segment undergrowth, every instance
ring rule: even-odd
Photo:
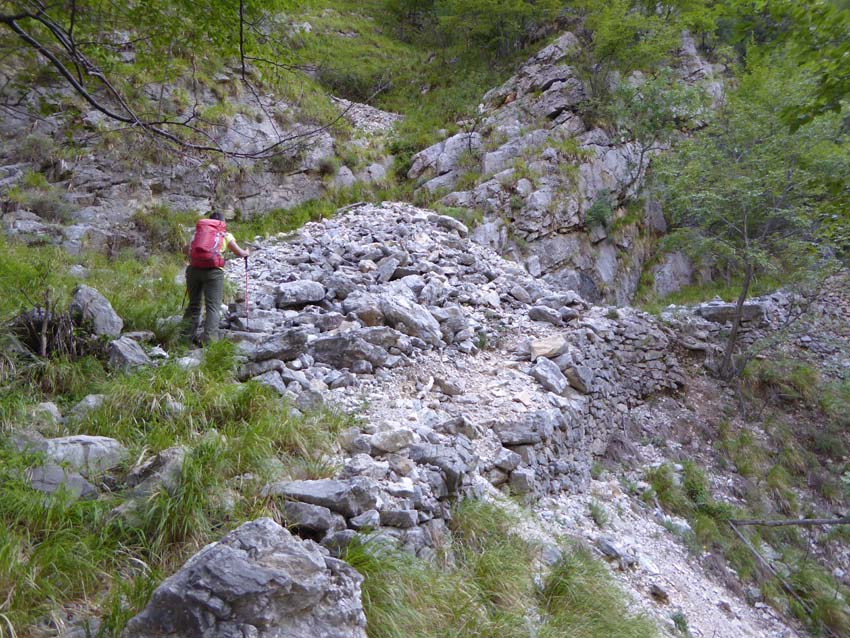
[[[58,306],[68,305],[75,285],[82,283],[94,287],[109,299],[114,309],[124,320],[124,330],[163,330],[156,320],[179,313],[184,289],[177,279],[184,266],[183,254],[161,253],[137,254],[129,249],[110,257],[99,253],[87,252],[74,256],[55,246],[27,246],[0,235],[0,293],[4,300],[0,313],[0,321],[8,321],[21,311],[41,303],[44,291],[49,289]],[[74,265],[83,267],[85,274],[81,277],[69,269]]]
[[[317,459],[329,450],[338,430],[350,424],[348,418],[327,411],[304,415],[291,411],[271,389],[254,383],[238,384],[235,378],[236,363],[232,344],[221,342],[208,347],[198,368],[186,370],[175,363],[143,369],[128,375],[80,374],[80,392],[100,392],[106,396],[102,406],[83,417],[54,427],[53,435],[96,434],[113,437],[128,446],[130,462],[142,461],[169,447],[181,447],[185,455],[179,479],[171,491],[162,486],[147,497],[131,501],[119,473],[101,486],[106,492],[95,501],[76,501],[63,492],[49,497],[28,487],[26,469],[41,462],[37,456],[17,451],[5,438],[0,444],[0,589],[7,598],[2,613],[18,635],[25,635],[56,610],[100,608],[103,636],[118,636],[127,620],[140,611],[163,574],[172,573],[189,555],[243,522],[264,515],[276,516],[276,509],[258,492],[267,481],[281,477],[316,478]],[[19,396],[3,400],[4,417],[25,415],[32,405]],[[42,397],[61,401],[61,397],[45,391]],[[119,516],[114,508],[125,503],[124,513]],[[0,633],[6,636],[8,624]]]
[[[782,567],[778,568],[788,586],[774,574],[767,571],[744,543],[735,534],[729,523],[730,519],[746,519],[764,515],[758,504],[764,496],[778,503],[791,492],[788,486],[789,477],[781,465],[773,465],[769,470],[757,469],[766,475],[758,484],[746,508],[736,508],[712,498],[705,474],[695,463],[684,462],[680,478],[670,465],[663,465],[648,472],[645,479],[652,485],[652,493],[664,508],[687,519],[692,531],[685,532],[682,540],[697,554],[707,551],[724,558],[742,580],[751,582],[759,587],[767,601],[779,609],[793,613],[816,635],[846,635],[850,628],[850,592],[811,557],[807,540],[801,539],[794,528],[767,528],[753,527],[741,528],[753,546],[760,549],[766,546],[781,550]],[[797,515],[797,511],[786,511],[786,516]]]

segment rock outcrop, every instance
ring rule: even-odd
[[[566,32],[528,61],[507,82],[484,95],[474,132],[460,132],[415,155],[407,176],[429,192],[443,194],[442,204],[485,212],[484,222],[471,233],[476,241],[525,263],[530,274],[543,277],[555,287],[575,289],[592,302],[604,300],[626,306],[635,292],[644,262],[651,256],[645,230],[653,233],[663,218],[650,201],[642,215],[620,208],[617,203],[635,199],[642,184],[644,171],[654,151],[647,152],[645,144],[622,139],[588,123],[584,115],[588,98],[587,87],[571,65],[572,53],[579,44],[574,34]],[[722,86],[713,79],[714,69],[699,56],[692,39],[685,35],[675,68],[683,83],[698,84],[715,97]],[[461,190],[455,188],[461,177],[476,171],[482,175],[472,188]],[[607,224],[587,216],[593,207],[606,208]]]
[[[330,190],[383,181],[393,158],[381,151],[380,135],[390,129],[400,116],[343,100],[330,100],[326,108],[337,110],[352,126],[352,136],[345,136],[345,154],[332,130],[316,125],[316,112],[276,96],[245,91],[239,68],[219,74],[213,86],[185,79],[192,87],[193,98],[182,107],[186,94],[181,77],[166,85],[137,86],[141,94],[161,108],[167,103],[175,120],[192,119],[205,110],[224,112],[204,125],[211,145],[239,154],[250,154],[285,139],[290,141],[269,159],[229,159],[219,157],[204,163],[184,156],[163,154],[156,140],[128,136],[95,148],[91,140],[113,132],[118,124],[81,101],[74,107],[76,97],[66,83],[54,83],[37,92],[17,92],[10,81],[4,86],[5,98],[16,103],[18,108],[0,113],[0,197],[3,201],[0,224],[6,233],[32,243],[53,243],[74,254],[87,250],[110,252],[146,244],[144,211],[157,206],[205,214],[212,208],[234,207],[247,217],[278,208],[289,208],[321,197]],[[368,148],[372,162],[363,168],[344,166],[339,156],[352,157],[352,150]],[[23,182],[28,172],[40,173],[48,182],[42,189],[29,189]],[[80,149],[71,157],[58,158],[58,148],[70,142]],[[13,199],[3,196],[17,188],[23,193]]]

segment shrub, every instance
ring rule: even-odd
[[[177,212],[162,204],[158,204],[148,209],[140,210],[133,215],[132,221],[135,226],[143,235],[151,251],[181,254],[184,246],[190,237],[188,228],[192,226],[197,216],[190,212]]]
[[[56,144],[52,138],[41,133],[31,133],[22,139],[17,149],[17,155],[24,161],[36,163],[42,163],[51,161],[55,156],[57,148]]]
[[[21,184],[28,189],[48,189],[50,185],[46,177],[40,172],[31,170],[26,172],[21,180]]]
[[[333,177],[339,172],[339,160],[335,157],[323,157],[318,164],[318,173],[324,177]]]
[[[609,521],[609,517],[608,513],[604,507],[596,501],[592,501],[589,505],[589,512],[592,519],[599,528],[604,528]]]
[[[615,201],[612,193],[608,190],[600,192],[597,198],[585,214],[585,225],[588,227],[600,226],[606,229],[611,222],[613,216]]]
[[[6,196],[10,201],[16,203],[21,207],[31,211],[46,221],[56,223],[64,223],[68,221],[71,210],[71,206],[64,198],[61,190],[46,183],[46,179],[42,180],[34,176],[40,173],[28,173],[23,181],[38,184],[33,188],[29,187],[17,186],[9,190]]]

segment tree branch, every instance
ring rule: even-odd
[[[214,142],[210,134],[191,124],[198,116],[194,113],[184,120],[170,119],[148,120],[137,114],[128,101],[91,59],[86,56],[75,41],[73,32],[77,21],[75,2],[72,6],[72,21],[70,29],[65,28],[48,15],[46,6],[38,0],[32,0],[35,9],[14,14],[0,14],[0,24],[5,25],[19,37],[25,44],[47,60],[80,97],[93,108],[110,119],[163,140],[186,151],[220,154],[235,159],[270,159],[288,151],[294,146],[331,128],[344,118],[353,105],[346,108],[330,121],[313,129],[282,137],[275,127],[279,140],[262,148],[247,152],[225,148]],[[244,26],[246,22],[244,0],[239,1],[239,44],[242,78],[265,114],[271,118],[256,89],[247,79],[247,60],[254,60],[285,69],[285,65],[246,54]],[[44,27],[60,51],[53,51],[46,42],[22,26],[23,21],[32,21]],[[84,84],[87,76],[97,80],[117,107],[111,106]],[[192,135],[201,135],[211,143],[196,143],[192,138],[177,134],[171,127],[183,127]],[[372,101],[385,87],[382,86],[366,100]]]
[[[791,526],[816,526],[839,525],[850,525],[850,517],[844,517],[835,519],[788,519],[782,520],[752,519],[740,520],[730,519],[728,522],[738,526],[763,526],[768,527]]]

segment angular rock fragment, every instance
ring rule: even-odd
[[[151,360],[139,344],[129,337],[124,336],[110,342],[108,349],[108,363],[110,368],[117,369],[129,369],[151,364]]]
[[[546,338],[532,341],[530,346],[531,354],[531,360],[535,361],[540,357],[544,357],[548,359],[553,359],[566,352],[569,346],[565,338],[559,335],[554,335]]]
[[[382,297],[380,303],[381,310],[387,322],[396,329],[412,337],[417,337],[430,345],[437,346],[442,343],[440,326],[438,322],[425,307],[400,296]]]
[[[77,435],[68,437],[34,440],[23,445],[27,450],[32,452],[36,451],[43,452],[53,462],[84,473],[93,474],[103,472],[114,468],[127,458],[128,453],[125,447],[115,439],[99,436]]]
[[[123,328],[123,321],[114,310],[109,301],[95,289],[84,285],[78,285],[74,290],[69,310],[74,319],[81,325],[90,327],[95,335],[117,337]]]
[[[564,373],[570,385],[578,391],[586,394],[590,392],[593,380],[593,372],[588,366],[576,365],[574,364],[565,368]]]
[[[298,530],[306,530],[312,532],[325,532],[329,530],[337,530],[346,529],[345,520],[340,514],[336,514],[326,507],[293,501],[286,501],[283,505],[283,510],[286,521]]]
[[[318,303],[324,299],[326,294],[325,288],[319,282],[304,280],[290,282],[281,284],[277,288],[275,303],[278,308],[298,308],[310,304]]]
[[[478,459],[476,455],[462,446],[455,448],[432,444],[423,443],[410,446],[410,459],[417,463],[434,465],[444,473],[446,486],[451,493],[456,492],[460,487],[464,478],[477,464]]]
[[[309,332],[304,328],[300,327],[285,330],[276,334],[257,343],[242,341],[237,344],[237,352],[251,360],[258,362],[274,359],[288,361],[296,358],[305,352]]]
[[[293,481],[289,482],[285,481],[276,483],[266,486],[263,491],[264,495],[281,496],[297,501],[323,506],[348,518],[358,515],[370,509],[375,509],[378,502],[378,489],[375,481],[362,477],[358,477],[348,480],[338,480],[328,479]]]
[[[416,510],[410,509],[403,509],[395,510],[380,510],[380,521],[381,525],[385,525],[390,527],[403,528],[411,528],[417,525],[418,519],[418,514]]]
[[[346,368],[350,369],[359,361],[367,361],[374,367],[382,367],[386,362],[389,355],[386,350],[378,346],[374,345],[355,335],[348,334],[319,337],[312,342],[310,351],[316,362],[323,363],[336,368]]]
[[[527,468],[516,468],[510,474],[509,485],[512,492],[518,494],[527,494],[534,491],[535,483],[535,474],[534,470]]]
[[[540,356],[531,371],[531,375],[547,390],[556,394],[561,394],[567,387],[568,381],[557,365],[548,359]]]
[[[558,326],[562,325],[563,321],[561,314],[558,310],[553,309],[546,306],[534,306],[528,311],[529,318],[533,321],[546,322]]]
[[[256,382],[271,388],[283,397],[287,392],[287,388],[280,374],[277,370],[270,370],[251,379]]]
[[[371,446],[378,451],[386,453],[392,453],[397,452],[409,446],[414,440],[414,434],[409,428],[400,428],[393,430],[379,432],[373,435],[370,440]]]
[[[68,469],[54,463],[47,463],[42,465],[28,469],[25,474],[27,481],[32,489],[48,494],[52,494],[62,489],[73,499],[91,499],[97,497],[97,489],[77,472]]]

